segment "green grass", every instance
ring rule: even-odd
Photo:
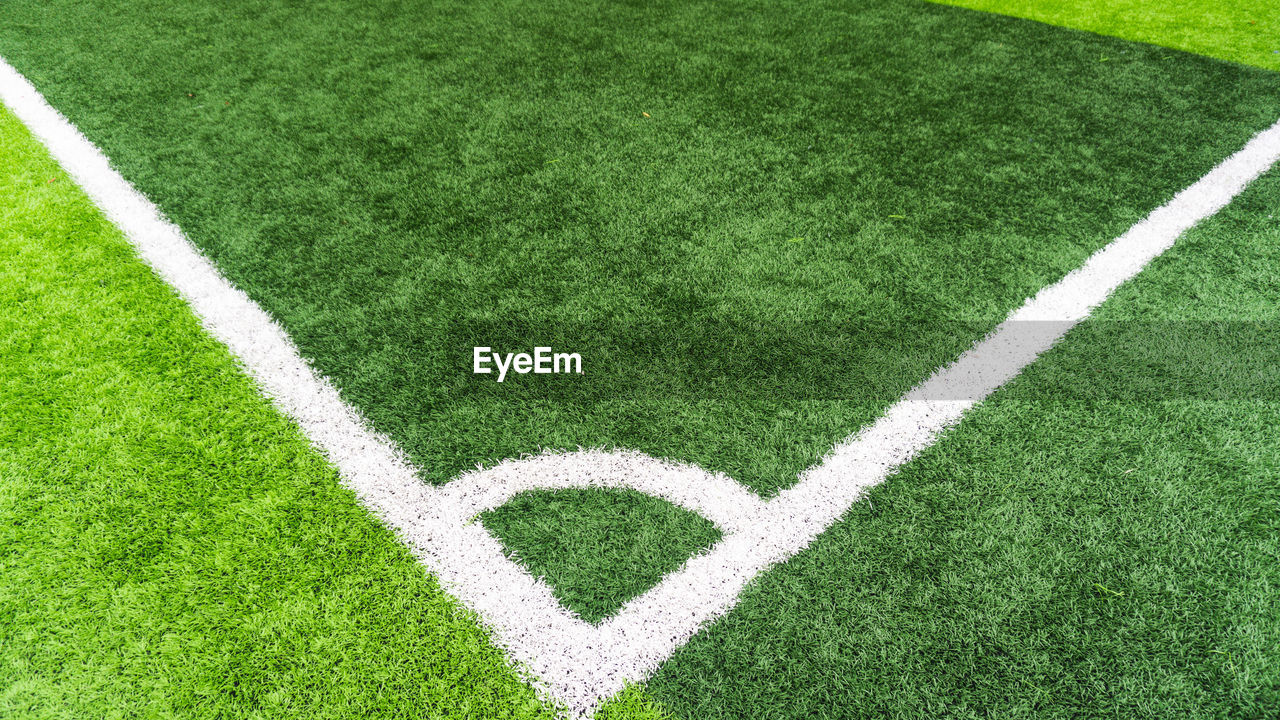
[[[288,718],[553,718],[469,616],[446,596],[400,543],[339,486],[335,472],[259,394],[221,347],[207,338],[183,304],[132,255],[132,250],[7,111],[0,110],[0,493],[0,716],[8,719],[166,717]],[[661,715],[654,702],[633,689],[610,712],[634,720]]]
[[[596,720],[672,720],[673,717],[666,708],[651,697],[638,686],[632,684],[603,705],[596,714]]]
[[[1273,170],[1220,215],[1191,232],[1019,378],[970,414],[961,426],[861,502],[803,554],[755,583],[730,615],[679,651],[647,688],[681,718],[778,718],[1269,718],[1280,703],[1280,449],[1274,439],[1280,417],[1280,173]]]
[[[1280,14],[1272,0],[1196,0],[1180,2],[1153,2],[1148,0],[987,0],[936,0],[943,3],[1030,19],[1179,49],[1274,70],[1280,70]]]
[[[10,0],[0,21],[0,49],[240,286],[283,322],[304,353],[438,484],[473,466],[547,448],[619,446],[700,464],[771,494],[936,366],[954,356],[1025,297],[1065,272],[1274,120],[1280,76],[1033,23],[906,0],[700,3],[464,2],[285,2],[274,0],[181,4]],[[514,353],[537,343],[584,354],[583,376],[520,376],[501,384],[469,372],[475,344]]]
[[[501,507],[484,514],[481,519],[487,528],[510,547],[519,548],[515,558],[537,576],[546,578],[562,603],[590,622],[597,622],[618,609],[622,603],[649,588],[668,573],[678,569],[690,555],[708,548],[720,538],[720,532],[708,521],[687,510],[658,499],[632,491],[586,490],[523,493]]]
[[[907,0],[703,3],[319,2],[124,3],[10,0],[0,18],[0,50],[249,293],[279,318],[309,357],[438,484],[474,465],[547,447],[622,446],[698,463],[769,494],[1003,316],[1276,119],[1280,76],[1167,49]],[[1056,351],[792,562],[753,583],[741,606],[679,653],[647,688],[680,718],[922,717],[1262,717],[1280,702],[1278,567],[1277,363],[1275,174],[1148,271]],[[71,215],[7,210],[5,224],[86,222],[110,244],[68,244],[69,233],[6,232],[3,283],[3,399],[0,657],[10,684],[0,714],[303,716],[396,715],[506,717],[544,713],[474,626],[337,484],[336,479],[69,187],[28,179],[14,188],[66,193]],[[521,558],[585,616],[600,617],[710,538],[678,512],[607,493],[543,493],[483,518]],[[585,376],[518,376],[501,385],[469,375],[472,345],[517,352],[538,343],[584,354]],[[630,689],[601,714],[667,715],[643,689]],[[1206,32],[1218,57],[1245,46]],[[638,521],[665,516],[676,543]]]
[[[771,495],[938,365],[954,357],[1026,297],[1069,270],[1275,119],[1280,75],[1171,51],[1009,18],[906,0],[656,3],[323,1],[302,4],[271,0],[182,4],[10,0],[0,21],[0,51],[110,156],[124,175],[174,219],[235,283],[281,320],[304,353],[437,484],[473,466],[548,448],[623,447],[701,465]],[[517,376],[502,384],[469,371],[476,344],[511,353],[543,344],[584,355],[584,376]],[[533,557],[538,538],[506,536],[513,553]]]

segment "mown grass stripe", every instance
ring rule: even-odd
[[[1244,64],[1280,71],[1280,16],[1271,0],[1196,0],[1174,3],[1154,3],[1147,0],[1062,0],[1051,2],[1040,0],[933,0],[940,3],[1028,19],[1202,54]],[[1099,62],[1116,62],[1120,57],[1103,54],[1098,57]]]

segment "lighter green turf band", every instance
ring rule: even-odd
[[[1060,0],[1049,2],[1042,0],[934,0],[942,3],[1019,17],[1169,47],[1274,70],[1280,70],[1280,15],[1274,0],[1194,0],[1183,2],[1155,2],[1151,0]],[[1119,59],[1100,54],[1098,61],[1105,62]]]

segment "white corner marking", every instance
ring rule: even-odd
[[[278,408],[293,419],[339,470],[344,483],[397,534],[456,597],[477,612],[508,656],[575,717],[584,717],[627,683],[641,681],[706,624],[730,610],[747,583],[770,566],[794,556],[847,511],[860,496],[930,446],[968,410],[1021,371],[1192,226],[1217,212],[1280,158],[1280,122],[1252,138],[1247,145],[1091,257],[1083,265],[1029,299],[976,345],[899,399],[879,419],[842,442],[778,496],[766,502],[726,476],[632,452],[592,450],[538,455],[466,474],[442,488],[428,487],[392,441],[376,432],[300,354],[282,328],[250,298],[230,284],[160,211],[111,168],[107,158],[50,105],[26,79],[0,58],[0,100],[16,114],[136,248],[138,253],[192,308],[206,330],[227,347]],[[471,518],[525,490],[574,487],[630,488],[659,497],[703,515],[725,533],[720,541],[598,625],[589,624],[559,605],[548,586],[505,557],[501,543]]]

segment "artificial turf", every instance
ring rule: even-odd
[[[689,511],[659,499],[631,491],[567,490],[523,493],[502,506],[481,516],[486,527],[510,548],[518,548],[513,558],[550,584],[560,602],[590,622],[598,622],[616,610],[625,601],[651,587],[666,574],[679,568],[691,555],[709,548],[721,535],[709,521]]]
[[[10,0],[0,21],[0,53],[22,71],[241,287],[283,323],[306,356],[437,484],[472,466],[547,448],[626,447],[724,472],[764,494],[775,492],[934,368],[958,354],[1021,300],[1070,269],[1275,119],[1280,76],[1150,46],[911,0],[696,3],[320,2],[124,3]],[[584,375],[517,375],[502,383],[470,372],[473,346],[511,353],[543,345],[583,355]],[[564,576],[595,552],[584,530],[582,555],[561,555]],[[506,535],[512,553],[533,557],[538,539]],[[566,533],[601,524],[569,514]]]
[[[283,322],[304,353],[438,484],[475,465],[548,448],[619,446],[695,463],[771,494],[935,367],[953,357],[1018,303],[1198,177],[1274,117],[1280,77],[1148,46],[909,0],[699,3],[465,2],[90,2],[10,0],[0,21],[0,53],[24,73],[241,287]],[[583,355],[584,375],[518,375],[501,384],[470,371],[477,344],[512,353],[543,344]]]
[[[1149,0],[950,0],[936,0],[943,3],[1030,19],[1184,50],[1232,61],[1280,71],[1280,15],[1274,0],[1195,0],[1180,2],[1155,2]]]
[[[7,3],[0,19],[0,49],[250,293],[285,323],[304,351],[438,483],[472,464],[551,446],[618,445],[697,462],[769,493],[1005,314],[1275,119],[1278,76],[1133,43],[920,3],[362,3]],[[1276,180],[1271,178],[1161,261],[1057,352],[791,563],[756,582],[737,611],[699,637],[658,673],[652,690],[681,717],[1264,717],[1277,692],[1276,455],[1265,429],[1276,424],[1275,241]],[[32,685],[67,709],[147,691],[153,707],[244,708],[205,672],[220,661],[267,686],[252,701],[312,715],[402,701],[447,713],[501,716],[528,696],[506,673],[489,648],[424,579],[424,609],[395,575],[386,589],[363,561],[337,562],[349,542],[257,527],[232,545],[239,561],[263,564],[247,587],[276,602],[297,587],[276,574],[319,546],[326,562],[307,592],[363,581],[359,610],[342,617],[362,654],[355,671],[324,652],[331,619],[304,602],[290,634],[234,624],[269,612],[218,596],[211,609],[171,598],[134,602],[118,631],[95,645],[87,618],[60,651],[85,654],[62,679]],[[601,615],[635,590],[621,580],[592,596],[591,580],[613,570],[601,547],[629,535],[625,511],[586,493],[575,506],[549,495],[489,524],[580,610]],[[517,377],[500,386],[469,376],[471,345],[514,351],[545,343],[584,354],[584,377]],[[414,684],[412,652],[456,628],[478,651],[479,702],[450,684],[446,661],[425,689]],[[317,497],[286,506],[318,523],[362,517],[329,475],[315,475]],[[158,523],[196,499],[127,485]],[[104,550],[133,547],[126,512],[97,523]],[[187,615],[159,612],[179,645],[166,646],[139,623],[164,602],[182,602]],[[16,569],[46,557],[79,557],[69,541],[12,555]],[[114,576],[91,575],[80,588],[105,615]],[[662,712],[641,691],[629,691],[605,712]],[[5,473],[49,474],[48,454],[21,454]],[[627,548],[649,575],[672,558],[647,546]],[[176,578],[210,571],[199,555],[164,566]],[[32,632],[5,648],[22,663],[42,645]],[[76,457],[120,451],[104,431]],[[162,688],[148,671],[153,647],[170,671]],[[433,631],[402,638],[389,626],[408,621]],[[565,532],[549,554],[547,529],[557,515]],[[52,636],[62,610],[34,611]],[[192,526],[191,543],[219,540],[209,526]],[[82,396],[109,402],[114,392],[86,386]],[[133,637],[124,661],[106,657]],[[197,600],[221,590],[196,584]]]
[[[401,544],[340,487],[336,473],[254,388],[222,347],[206,337],[184,304],[133,256],[132,250],[5,108],[0,110],[0,716],[9,719],[174,717],[287,718],[554,718],[466,612],[446,595]],[[614,718],[661,717],[660,709],[635,688],[611,709]]]
[[[732,613],[677,652],[647,687],[679,717],[736,719],[887,718],[1271,718],[1280,704],[1280,454],[1275,428],[1280,427],[1280,173],[1273,169],[1220,214],[1189,233],[1050,352],[968,416],[959,427],[862,501],[802,554],[753,583]]]

